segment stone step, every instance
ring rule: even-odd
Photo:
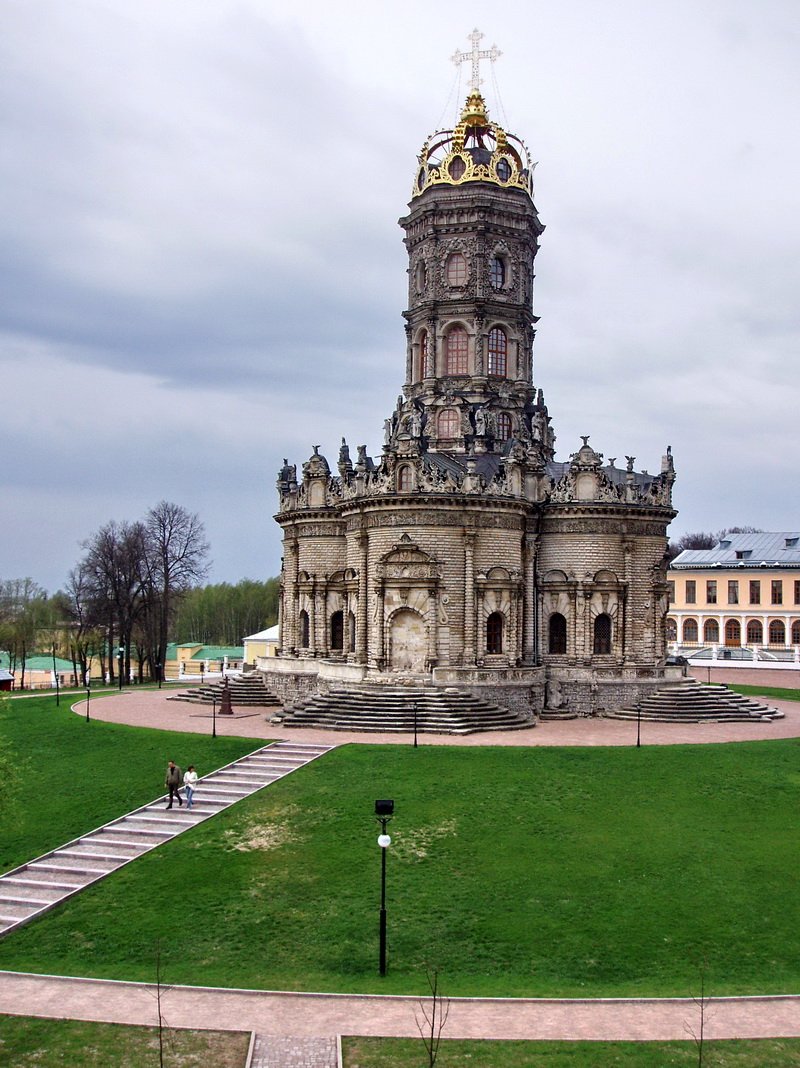
[[[63,891],[69,891],[82,884],[79,882],[55,881],[46,877],[49,873],[45,872],[39,872],[35,867],[27,870],[31,877],[9,875],[4,877],[1,885],[7,885],[17,888],[22,892],[27,888],[36,894],[51,894],[56,895],[56,899],[63,895]]]
[[[0,890],[0,911],[8,905],[21,906],[36,909],[49,905],[60,896],[52,897],[35,896],[34,892],[29,888],[24,888],[8,886],[2,886]]]
[[[42,906],[34,905],[19,905],[0,901],[0,922],[5,924],[14,923],[21,919],[27,918],[37,913]]]

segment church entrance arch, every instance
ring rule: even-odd
[[[424,673],[426,669],[427,638],[425,621],[416,611],[409,609],[402,609],[391,617],[389,634],[390,646],[390,665],[392,670]]]

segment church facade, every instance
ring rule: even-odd
[[[420,153],[408,215],[401,219],[409,261],[404,384],[393,412],[385,419],[383,453],[375,459],[360,445],[354,457],[343,438],[334,469],[316,445],[300,473],[286,461],[278,479],[278,523],[284,529],[279,654],[262,667],[282,699],[291,701],[326,687],[397,681],[464,688],[534,717],[544,709],[594,714],[629,703],[664,680],[668,594],[664,558],[675,474],[669,448],[656,475],[604,461],[586,437],[566,462],[555,460],[555,435],[542,390],[534,385],[534,263],[543,229],[533,199],[533,166],[524,144],[491,120],[475,81],[455,129],[432,135]]]

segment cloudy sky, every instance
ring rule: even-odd
[[[536,203],[546,228],[537,262],[535,379],[550,407],[563,461],[586,433],[607,458],[635,455],[637,469],[657,470],[668,443],[677,467],[675,533],[747,523],[775,531],[800,527],[797,463],[800,398],[800,194],[800,24],[796,0],[578,0],[487,6],[463,0],[389,2],[233,0],[0,0],[0,372],[2,376],[0,578],[31,576],[52,591],[63,584],[84,539],[109,519],[135,519],[163,498],[200,513],[212,546],[214,582],[268,577],[280,569],[274,478],[284,455],[299,466],[318,442],[333,463],[341,437],[379,453],[382,424],[403,384],[406,260],[397,219],[406,209],[417,152],[432,129],[450,125],[461,102],[451,57],[476,24],[503,53],[482,85],[493,116],[526,141],[536,161]]]

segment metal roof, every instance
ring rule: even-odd
[[[674,569],[721,567],[755,567],[760,566],[783,567],[800,567],[800,532],[765,532],[729,534],[722,538],[713,549],[683,550],[669,565]]]

